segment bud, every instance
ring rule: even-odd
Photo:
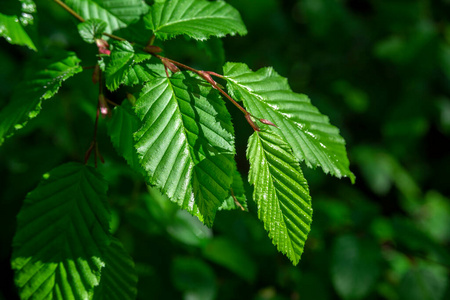
[[[95,41],[98,48],[99,53],[102,54],[110,55],[111,51],[109,49],[109,45],[106,40],[100,39],[96,39]]]
[[[108,114],[109,116],[110,110],[108,106],[107,101],[103,94],[100,94],[99,97],[99,102],[100,112],[102,116],[102,118],[105,118]]]
[[[178,67],[170,61],[167,59],[163,57],[162,59],[161,57],[161,60],[165,67],[169,69],[171,72],[175,73],[180,71]]]
[[[160,47],[152,45],[147,45],[144,49],[144,51],[149,53],[154,54],[162,52],[162,49]]]
[[[259,119],[260,122],[267,125],[273,126],[278,128],[275,124],[268,120],[264,119]]]

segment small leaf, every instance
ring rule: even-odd
[[[78,30],[80,35],[83,39],[85,41],[88,43],[94,43],[96,39],[101,39],[106,28],[107,24],[103,20],[97,19],[90,19],[78,24]]]
[[[224,67],[224,73],[227,80],[227,86],[231,94],[238,100],[242,100],[248,111],[256,117],[266,119],[274,123],[278,127],[270,127],[270,130],[279,135],[289,144],[298,160],[303,161],[310,167],[320,166],[325,173],[330,173],[339,178],[343,176],[348,177],[353,181],[355,177],[349,168],[349,163],[346,152],[344,139],[340,136],[338,128],[331,125],[327,116],[321,114],[310,102],[306,95],[294,93],[290,88],[286,79],[277,74],[272,68],[263,68],[253,73],[245,64],[227,63]]]
[[[264,226],[277,249],[286,255],[296,266],[299,262],[310,227],[312,220],[312,208],[307,183],[296,160],[287,144],[278,135],[268,132],[261,131],[253,133],[249,140],[247,155],[250,162],[249,182],[254,185],[253,199],[257,202],[259,219],[264,222]]]
[[[94,287],[100,283],[100,273],[105,264],[103,254],[110,244],[109,222],[110,216],[106,199],[107,184],[101,177],[95,169],[78,163],[69,163],[58,167],[48,173],[46,177],[37,188],[28,194],[17,218],[18,227],[13,242],[12,267],[15,272],[15,283],[22,299],[46,299],[50,296],[59,299],[88,299],[92,296]]]
[[[150,7],[150,11],[144,18],[147,28],[153,31],[156,37],[165,40],[183,34],[198,40],[204,40],[212,36],[222,37],[228,34],[233,35],[237,34],[246,35],[247,31],[242,21],[238,11],[225,2],[221,1],[210,2],[205,0],[168,0],[168,1],[157,3]]]
[[[42,101],[50,98],[57,93],[63,81],[82,71],[82,69],[79,65],[80,61],[73,53],[64,53],[60,55],[53,57],[52,60],[45,60],[36,62],[37,71],[29,73],[32,75],[19,85],[15,93],[13,94],[11,102],[0,112],[0,146],[6,138],[14,134],[16,130],[20,129],[25,126],[29,119],[36,117],[40,113]]]
[[[33,24],[33,15],[36,10],[36,6],[33,0],[19,0],[20,4],[20,10],[15,10],[13,9],[7,13],[2,11],[0,14],[0,36],[5,38],[9,43],[13,44],[26,46],[32,50],[37,51],[36,47],[28,34],[25,29],[28,26]]]
[[[114,108],[113,114],[111,120],[109,120],[107,129],[114,147],[118,153],[124,157],[130,167],[140,173],[145,174],[141,166],[140,166],[137,153],[134,147],[134,140],[133,135],[141,126],[141,122],[134,111],[129,101],[125,100],[121,105]]]
[[[228,195],[232,180],[232,175],[234,156],[234,149],[233,130],[230,116],[223,102],[219,97],[217,92],[190,73],[183,73],[179,72],[168,78],[166,76],[150,80],[141,93],[136,103],[136,111],[143,124],[141,129],[135,134],[136,146],[141,164],[148,174],[150,183],[161,189],[168,197],[209,226],[212,224],[216,211]]]
[[[108,88],[113,91],[117,89],[120,84],[124,83],[127,79],[131,68],[137,64],[151,58],[150,54],[143,52],[136,52],[132,45],[128,42],[118,42],[114,44],[114,48],[111,53],[110,60],[106,68],[106,84]]]
[[[71,8],[86,20],[95,18],[103,20],[107,25],[105,32],[110,33],[120,28],[126,27],[128,25],[138,21],[141,15],[145,14],[148,10],[148,7],[143,0],[65,0],[64,2]]]
[[[103,299],[107,300],[112,299],[112,300],[135,299],[137,294],[137,284],[138,278],[134,263],[132,259],[124,249],[122,244],[118,239],[113,238],[104,256],[105,267],[102,269],[100,285],[96,287],[93,300],[98,300]]]

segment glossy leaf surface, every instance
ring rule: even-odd
[[[140,163],[146,171],[150,182],[158,187],[172,200],[211,227],[216,211],[228,195],[233,178],[234,139],[230,116],[223,102],[218,96],[216,91],[190,73],[176,73],[169,78],[165,77],[155,78],[149,81],[142,91],[136,103],[136,111],[143,124],[135,136]]]
[[[330,124],[327,116],[323,115],[311,103],[306,95],[295,93],[291,90],[286,79],[277,74],[272,68],[263,68],[255,72],[251,71],[245,64],[235,63],[227,63],[224,67],[224,73],[226,77],[228,89],[235,98],[242,101],[249,112],[258,118],[266,119],[274,123],[278,127],[270,127],[270,130],[281,136],[292,148],[295,156],[298,160],[303,161],[310,167],[320,166],[324,171],[340,178],[345,176],[354,181],[354,175],[350,170],[344,140],[340,135],[338,129]]]
[[[80,35],[83,39],[85,41],[88,43],[94,43],[96,39],[102,38],[102,35],[105,30],[107,26],[106,22],[103,21],[99,19],[89,19],[82,23],[78,24],[78,30]]]
[[[115,30],[125,27],[130,24],[137,21],[141,15],[147,13],[148,7],[143,0],[65,0],[64,2],[76,12],[82,16],[85,20],[90,19],[100,19],[106,22],[107,24],[106,32],[110,33]]]
[[[27,123],[29,119],[36,117],[40,113],[42,101],[50,98],[56,94],[61,86],[62,82],[83,70],[79,65],[80,61],[73,53],[64,53],[49,60],[45,60],[36,62],[36,71],[31,73],[29,77],[17,87],[16,91],[13,95],[11,102],[0,112],[0,145],[4,142],[5,138],[11,136],[16,130],[20,129]]]
[[[20,3],[20,11],[12,9],[5,11],[0,10],[0,37],[4,37],[9,43],[19,45],[27,46],[29,49],[37,51],[36,47],[28,34],[25,29],[29,25],[33,25],[33,15],[37,9],[33,0],[18,0]],[[2,8],[6,5],[7,9],[9,4],[2,4]],[[15,5],[10,4],[10,8]]]
[[[70,163],[58,167],[45,175],[44,179],[37,188],[28,194],[18,217],[18,226],[13,243],[12,267],[15,271],[15,282],[22,299],[88,299],[92,297],[94,287],[99,284],[101,271],[105,264],[103,255],[110,243],[109,223],[110,215],[106,198],[107,184],[95,169],[76,163]]]
[[[288,256],[295,266],[299,262],[312,221],[312,210],[308,187],[300,168],[288,145],[277,134],[262,132],[256,132],[250,137],[247,152],[247,156],[250,162],[249,182],[254,186],[253,198],[257,202],[258,210],[258,217],[264,222],[264,226],[273,242],[281,252]]]
[[[144,17],[147,28],[153,31],[156,37],[165,40],[182,34],[198,40],[204,40],[211,36],[222,37],[229,34],[232,35],[238,34],[245,35],[247,31],[242,21],[238,11],[230,5],[223,1],[189,0],[170,0],[156,3],[150,8],[149,14]]]

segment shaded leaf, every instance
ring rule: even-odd
[[[101,277],[101,283],[95,290],[94,300],[106,299],[104,300],[114,299],[120,300],[127,299],[135,299],[137,294],[137,284],[138,278],[134,263],[132,259],[124,249],[122,243],[116,239],[112,239],[111,243],[105,253],[104,258],[105,266],[102,270]]]
[[[230,116],[222,100],[218,97],[218,93],[208,85],[194,77],[189,73],[176,73],[169,78],[165,77],[155,78],[149,81],[142,91],[136,103],[136,111],[143,124],[141,129],[135,134],[136,146],[141,164],[146,171],[150,182],[159,188],[173,201],[196,216],[206,224],[211,226],[217,209],[228,195],[232,179],[234,152],[233,130]]]
[[[23,206],[18,216],[18,227],[13,242],[12,267],[15,272],[15,283],[22,299],[46,299],[50,297],[58,299],[89,299],[93,293],[93,288],[100,283],[100,273],[105,264],[103,254],[110,244],[109,224],[110,216],[106,199],[107,184],[101,177],[95,169],[78,163],[69,163],[58,167],[47,173],[38,187],[27,195]]]
[[[271,68],[263,68],[253,73],[245,64],[227,63],[224,67],[224,71],[227,81],[227,86],[231,94],[237,99],[242,101],[249,112],[258,118],[263,118],[275,123],[277,127],[270,127],[270,130],[281,136],[291,147],[297,159],[306,163],[310,167],[320,166],[325,172],[340,177],[345,176],[354,181],[354,175],[349,169],[349,163],[346,152],[344,139],[340,136],[338,128],[330,125],[328,117],[321,114],[305,95],[292,92],[285,78],[281,77]]]
[[[129,101],[125,100],[121,105],[114,108],[113,114],[111,119],[108,123],[108,133],[110,136],[113,146],[120,155],[124,157],[130,167],[143,175],[144,171],[141,166],[140,166],[137,153],[134,147],[134,141],[133,134],[141,127],[141,122],[134,111]]]
[[[204,40],[211,36],[223,37],[228,34],[233,35],[237,34],[246,35],[247,31],[242,21],[238,11],[224,1],[211,2],[204,0],[168,0],[168,1],[156,3],[151,7],[149,12],[144,18],[147,28],[153,31],[156,37],[164,40],[183,34],[198,40]]]
[[[139,63],[151,58],[151,55],[142,51],[143,52],[137,52],[129,42],[125,41],[126,42],[120,42],[114,43],[114,47],[111,53],[110,59],[107,65],[106,70],[106,85],[109,89],[113,91],[117,89],[124,81],[128,79],[128,75],[132,66]],[[135,77],[134,73],[132,76]]]
[[[231,239],[216,237],[209,242],[203,249],[203,255],[210,260],[229,269],[246,280],[251,282],[255,279],[257,270],[255,262],[244,249]]]
[[[45,60],[36,63],[36,71],[32,73],[25,81],[20,84],[14,94],[10,103],[0,111],[0,146],[6,138],[13,135],[15,131],[25,126],[29,119],[36,117],[39,113],[41,109],[41,105],[42,101],[50,98],[57,93],[63,81],[82,71],[82,69],[79,65],[80,60],[71,52],[56,56],[50,60]]]
[[[254,185],[253,197],[258,207],[258,217],[264,222],[264,226],[277,249],[289,257],[295,266],[299,262],[310,227],[312,220],[312,208],[307,183],[296,160],[287,144],[276,134],[261,131],[255,133],[250,137],[247,152],[247,156],[250,162],[249,182]]]
[[[78,24],[78,30],[80,35],[83,39],[85,41],[88,43],[94,43],[96,39],[98,39],[102,38],[103,33],[105,30],[107,25],[103,20],[97,19],[89,19],[82,23]]]
[[[143,0],[64,0],[65,3],[86,20],[89,19],[100,19],[108,23],[105,32],[110,33],[120,28],[126,27],[126,26],[139,20],[140,16],[144,14],[148,11],[148,7]]]
[[[232,195],[231,196],[231,191],[233,192],[234,196],[241,206],[246,210],[248,210],[247,203],[246,194],[245,196],[244,184],[240,173],[239,173],[236,168],[233,173],[233,181],[232,183],[229,197],[224,201],[219,209],[220,210],[226,210],[241,209],[241,207],[236,204],[234,199]]]

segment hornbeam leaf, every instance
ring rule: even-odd
[[[233,173],[233,181],[231,186],[230,193],[229,197],[223,202],[219,210],[226,210],[243,209],[246,211],[248,211],[247,201],[245,193],[244,184],[240,172],[235,167]],[[235,200],[236,199],[239,204],[236,203]]]
[[[144,18],[147,28],[153,31],[156,37],[164,40],[183,34],[198,40],[204,40],[212,36],[222,37],[228,34],[233,35],[237,34],[244,35],[248,32],[241,19],[239,12],[230,5],[223,1],[211,2],[204,0],[169,0],[164,2],[156,3],[151,7],[149,12]]]
[[[79,23],[77,27],[80,35],[86,43],[94,43],[96,39],[98,39],[102,38],[103,32],[105,31],[107,24],[103,20],[97,19],[89,19],[82,23]]]
[[[243,100],[244,105],[250,113],[258,118],[263,118],[275,123],[276,127],[270,127],[270,130],[281,136],[292,148],[295,156],[298,160],[303,161],[310,167],[320,166],[324,171],[340,178],[344,176],[349,177],[353,183],[355,177],[350,170],[344,140],[339,133],[339,129],[331,125],[327,116],[323,115],[311,103],[306,95],[294,93],[290,88],[286,79],[277,74],[272,68],[263,68],[253,73],[245,64],[227,63],[224,67],[224,71],[227,81],[227,86],[230,92],[236,99]]]
[[[135,109],[143,124],[139,131],[135,135],[137,149],[140,162],[147,173],[150,183],[161,189],[168,197],[209,226],[211,226],[217,210],[228,195],[233,178],[234,144],[233,130],[230,116],[223,102],[219,97],[217,92],[189,72],[173,74],[171,78],[163,77],[151,79],[143,89],[136,103]]]
[[[312,210],[308,187],[298,163],[287,144],[276,134],[261,131],[255,133],[250,137],[247,152],[247,156],[250,162],[249,182],[254,185],[253,197],[258,207],[258,217],[264,222],[264,226],[273,242],[281,252],[285,254],[295,265],[299,262],[310,227],[312,220]]]
[[[6,138],[13,135],[15,131],[22,128],[27,123],[29,119],[36,117],[39,113],[41,109],[41,105],[42,101],[50,98],[57,93],[63,81],[82,71],[82,69],[79,65],[79,60],[74,53],[65,53],[59,56],[55,56],[52,60],[48,61],[37,62],[36,65],[37,70],[30,75],[26,80],[19,85],[16,91],[13,95],[12,100],[0,113],[0,146]]]
[[[37,51],[36,47],[25,29],[28,25],[32,25],[34,17],[33,16],[36,10],[36,6],[33,0],[18,0],[20,9],[14,9],[14,2],[10,0],[7,4],[2,3],[2,9],[6,9],[0,12],[0,36],[5,38],[10,44],[22,45],[26,46],[30,49]]]
[[[99,19],[104,21],[108,24],[104,32],[111,33],[120,28],[126,27],[128,25],[138,21],[141,15],[145,14],[148,10],[148,7],[143,0],[65,0],[64,2],[71,8],[85,19]]]
[[[91,299],[95,287],[99,284],[101,271],[105,264],[103,256],[110,243],[109,223],[110,217],[106,200],[107,183],[103,180],[95,169],[78,163],[69,163],[56,168],[47,174],[37,188],[28,194],[17,218],[18,227],[13,242],[12,267],[15,272],[15,283],[18,288],[21,299]]]
[[[143,52],[142,53],[136,52],[132,45],[126,41],[124,42],[120,42],[114,43],[114,48],[111,53],[109,62],[106,68],[106,84],[108,88],[113,91],[117,89],[119,85],[123,83],[128,79],[128,75],[130,71],[135,64],[139,63],[151,58],[150,54]]]
[[[108,134],[109,134],[113,145],[117,152],[124,157],[131,168],[142,174],[145,174],[141,166],[140,166],[137,153],[134,147],[134,140],[133,135],[141,126],[141,121],[137,116],[128,100],[124,100],[122,104],[114,108],[113,114],[111,119],[108,123]]]
[[[99,284],[95,289],[94,300],[101,300],[99,299],[112,300],[135,299],[137,294],[137,284],[138,278],[134,263],[132,259],[124,249],[122,244],[118,239],[113,238],[110,245],[104,255],[105,266],[102,270],[100,286]]]

